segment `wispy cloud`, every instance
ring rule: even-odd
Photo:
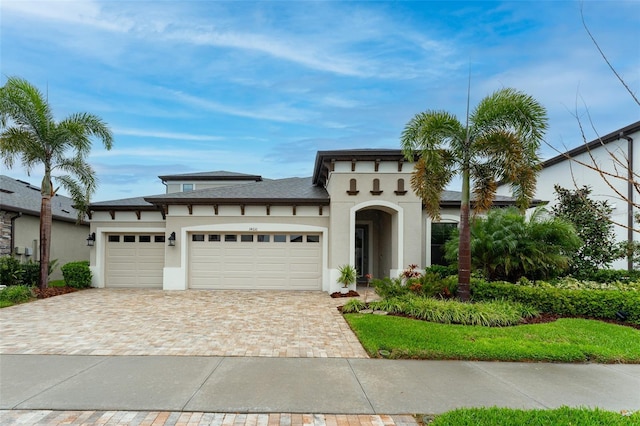
[[[224,137],[208,135],[202,135],[185,133],[169,132],[164,132],[152,130],[135,129],[125,128],[114,128],[113,133],[117,135],[124,135],[149,138],[196,141],[215,141],[224,140]]]

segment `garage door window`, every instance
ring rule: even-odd
[[[123,241],[126,243],[134,243],[136,240],[135,235],[126,235],[123,237]]]
[[[109,235],[108,237],[108,241],[111,242],[120,242],[120,236],[118,235]]]
[[[221,241],[220,234],[211,234],[209,235],[208,236],[208,241],[211,242],[219,242]]]
[[[282,235],[278,234],[279,235],[274,235],[274,242],[281,243],[286,242],[286,235]]]
[[[303,236],[301,235],[294,234],[290,235],[290,242],[295,243],[299,243],[303,242]]]
[[[245,234],[241,235],[241,242],[253,242],[254,236],[251,234]]]
[[[158,235],[154,236],[154,242],[157,243],[164,243],[165,241],[165,236],[163,235]]]
[[[204,234],[193,234],[192,237],[192,241],[198,241],[203,242],[204,240]]]
[[[307,242],[310,243],[319,243],[320,239],[320,236],[318,235],[307,235]]]
[[[237,240],[237,235],[225,235],[225,242],[236,242]]]
[[[257,236],[257,241],[260,242],[270,242],[270,235],[266,234],[260,234],[258,235]]]
[[[151,236],[149,235],[140,235],[139,238],[139,242],[142,243],[150,243],[151,241]]]

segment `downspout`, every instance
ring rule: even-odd
[[[10,254],[12,257],[14,252],[15,232],[15,220],[20,217],[22,216],[22,212],[18,212],[16,215],[10,218],[11,233],[10,234]]]
[[[627,140],[628,144],[627,151],[628,161],[628,202],[627,206],[628,224],[627,223],[628,228],[627,239],[629,244],[633,243],[634,239],[634,231],[633,233],[634,225],[633,203],[634,189],[633,180],[634,176],[633,159],[633,138],[626,136],[621,132],[618,137]],[[627,268],[630,273],[633,269],[633,257],[630,252],[627,257]]]

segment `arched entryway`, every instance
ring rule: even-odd
[[[403,252],[403,221],[402,208],[389,202],[379,201],[369,201],[355,206],[351,209],[350,226],[350,261],[358,271],[358,282],[365,282],[364,274],[370,274],[376,278],[389,277],[395,277],[402,266]]]

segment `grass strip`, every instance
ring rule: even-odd
[[[433,426],[474,426],[481,425],[504,426],[539,425],[568,426],[628,426],[640,424],[640,412],[630,413],[631,412],[619,413],[598,409],[561,407],[557,409],[545,410],[530,410],[512,409],[492,407],[493,408],[466,408],[458,409],[436,416],[433,421],[424,423]]]
[[[524,325],[509,327],[485,327],[434,323],[401,317],[358,314],[346,314],[345,318],[370,356],[379,357],[379,350],[389,351],[389,358],[517,361],[560,362],[579,363],[586,362],[609,363],[640,363],[640,330],[594,320],[566,318],[549,323]]]

